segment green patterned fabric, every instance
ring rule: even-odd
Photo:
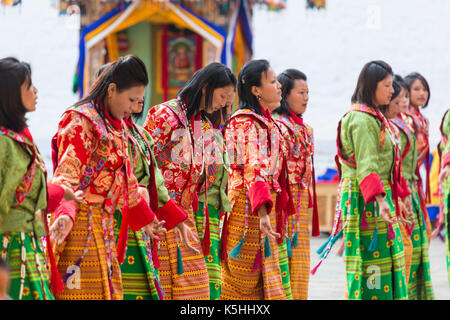
[[[211,205],[208,205],[209,214],[211,246],[210,247],[210,254],[204,258],[208,269],[210,291],[210,300],[219,300],[221,292],[221,269],[219,253],[220,237],[220,210]],[[199,202],[199,210],[194,213],[194,217],[200,241],[203,239],[204,202]]]
[[[442,133],[448,140],[450,137],[450,112],[447,111],[443,120],[442,129]],[[441,142],[439,145],[442,152],[442,156],[443,156],[448,152],[450,152],[450,143],[448,143],[444,144],[441,140]],[[443,160],[442,158],[441,161]]]
[[[450,179],[446,179],[448,180],[444,183],[444,207],[445,231],[446,253],[447,260],[448,282],[450,288],[450,243],[449,239],[450,231],[450,220],[449,216],[450,208]]]
[[[9,232],[34,232],[38,237],[45,236],[45,231],[41,218],[35,219],[35,213],[39,210],[44,211],[47,206],[47,196],[45,176],[41,168],[37,165],[34,179],[30,190],[27,196],[17,208],[12,207],[15,192],[21,180],[27,172],[31,159],[31,155],[19,143],[12,139],[0,134],[0,233]]]
[[[227,168],[229,167],[227,154],[224,152],[224,164],[220,164],[218,170],[217,175],[213,183],[208,187],[207,194],[208,198],[207,200],[209,205],[219,208],[221,212],[231,212],[231,207],[230,202],[227,195],[228,173]],[[205,193],[201,192],[198,196],[200,202],[205,202]],[[202,175],[199,183],[201,186],[204,182],[205,175]]]
[[[380,216],[375,202],[365,204],[356,179],[351,177],[341,180],[342,185],[340,207],[342,211],[344,228],[345,254],[346,280],[348,299],[353,300],[408,300],[408,292],[405,275],[405,263],[402,239],[398,223],[393,224],[393,229],[395,233],[395,239],[388,239],[388,226]],[[386,199],[391,209],[391,216],[395,216],[395,211],[392,202],[392,196],[388,181],[384,180],[384,189],[387,194]],[[364,213],[369,226],[365,229],[361,227],[361,218]],[[376,231],[376,241],[370,246]]]
[[[164,183],[164,179],[162,173],[157,164],[153,151],[154,141],[151,136],[145,129],[141,128],[141,132],[143,133],[145,137],[148,142],[149,146],[152,150],[151,155],[153,160],[155,177],[155,181],[158,193],[159,208],[167,203],[170,199],[169,193]],[[134,173],[136,177],[141,185],[148,185],[150,181],[150,168],[148,162],[139,151],[137,165]],[[138,140],[138,144],[139,142],[142,146],[142,141]],[[135,134],[136,137],[136,131]]]
[[[123,290],[123,296],[124,300],[160,300],[157,291],[154,280],[156,276],[151,254],[147,254],[147,249],[151,253],[151,249],[152,247],[149,239],[143,240],[143,232],[139,231],[135,232],[128,230],[128,236],[126,254],[124,262],[121,266]],[[119,235],[122,216],[120,212],[116,210],[115,215],[115,230],[116,242]]]
[[[358,111],[351,111],[342,119],[341,128],[341,141],[344,158],[349,159],[354,154],[357,168],[353,168],[342,162],[342,178],[351,178],[356,177],[360,182],[370,174],[374,173],[379,175],[382,180],[390,180],[394,159],[394,152],[393,145],[387,134],[381,150],[379,149],[380,143],[380,121],[370,114]]]
[[[411,266],[408,287],[408,296],[409,300],[433,300],[434,296],[431,279],[431,272],[429,260],[429,246],[427,232],[424,217],[421,210],[419,194],[413,183],[410,181],[409,186],[411,193],[415,224],[411,236],[411,240],[413,247]]]
[[[410,145],[409,150],[402,161],[402,173],[403,177],[407,180],[418,180],[418,177],[416,176],[417,158],[418,153],[417,144],[417,137],[411,133],[409,141]],[[406,147],[407,142],[408,138],[404,132],[400,129],[400,148],[402,152]]]
[[[282,278],[283,288],[286,296],[286,300],[293,300],[291,285],[290,281],[289,262],[289,257],[287,251],[287,240],[285,237],[283,243],[278,245],[278,255],[280,267]]]
[[[128,234],[127,249],[124,262],[121,266],[124,295],[124,300],[159,300],[154,278],[159,284],[159,276],[154,266],[151,255],[152,247],[148,236],[144,239],[144,233],[140,231],[134,232],[129,229]],[[150,181],[150,169],[149,162],[140,150],[147,146],[134,128],[132,134],[139,146],[137,149],[137,162],[133,173],[141,185],[148,185]],[[153,158],[154,167],[159,206],[160,207],[169,201],[169,197],[168,192],[164,184],[164,180],[161,172],[157,166],[152,150],[148,150]],[[121,212],[115,211],[115,233],[117,238],[120,231],[121,219]],[[147,130],[141,129],[141,130],[148,142],[150,149],[152,149],[154,142]],[[131,145],[129,143],[129,154],[132,155]]]
[[[443,188],[444,206],[445,232],[446,244],[446,248],[448,279],[449,288],[450,286],[450,242],[449,238],[450,230],[449,217],[450,201],[449,196],[450,198],[450,180],[448,177],[441,188]],[[445,118],[443,120],[442,129],[442,133],[448,140],[450,137],[450,112],[446,112]],[[447,141],[446,145],[441,140],[440,146],[442,153],[442,157],[441,161],[443,160],[443,156],[449,152],[450,152],[450,143]]]
[[[45,265],[45,258],[39,241],[39,237],[35,237],[32,233],[24,233],[24,240],[22,243],[21,233],[17,232],[10,232],[8,233],[0,233],[0,253],[6,254],[6,260],[10,270],[10,277],[11,283],[8,295],[14,300],[20,299],[21,289],[21,268],[22,262],[21,258],[23,245],[25,246],[26,254],[26,258],[25,262],[26,270],[21,300],[55,300],[49,288],[49,281]],[[8,245],[4,249],[5,238],[6,236]],[[38,267],[37,258],[41,267]]]
[[[47,195],[45,175],[41,167],[37,166],[31,187],[26,197],[17,208],[12,208],[15,191],[26,173],[31,160],[31,151],[24,149],[21,144],[6,136],[0,134],[0,254],[5,257],[11,273],[11,283],[9,295],[12,299],[19,299],[21,291],[21,265],[22,247],[25,246],[26,254],[26,269],[22,294],[22,300],[55,299],[50,291],[45,259],[39,240],[46,235],[41,216],[35,212],[46,210],[47,204]],[[40,259],[41,269],[37,268],[38,263],[36,259]],[[21,233],[25,236],[24,241],[21,240]],[[34,147],[37,154],[37,148]],[[3,246],[7,243],[6,248]]]
[[[413,180],[417,180],[415,173],[417,162],[417,137],[410,134],[410,147],[408,152],[402,162],[402,172],[404,177],[408,182],[408,186],[411,193],[411,201],[414,214],[414,228],[411,235],[412,249],[412,255],[411,266],[408,285],[408,298],[411,300],[430,300],[434,299],[433,291],[430,272],[429,255],[429,246],[426,227],[420,203],[418,191]],[[406,148],[408,138],[403,130],[400,130],[400,147],[402,151]]]
[[[223,151],[223,164],[219,164],[218,170],[214,179],[214,182],[210,184],[207,190],[207,201],[209,214],[211,247],[210,248],[210,255],[206,256],[205,259],[209,275],[210,293],[210,300],[219,300],[221,292],[221,269],[219,253],[221,230],[221,223],[220,212],[231,212],[231,206],[227,195],[228,173],[229,163],[227,153]],[[199,203],[199,210],[194,213],[194,217],[200,241],[202,241],[204,229],[203,223],[205,196],[204,187],[198,195]],[[198,185],[204,185],[206,175],[202,174]],[[216,143],[223,143],[221,136],[216,136]]]

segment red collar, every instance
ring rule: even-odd
[[[126,124],[127,125],[131,128],[133,128],[133,122],[131,116],[127,118],[124,118],[124,121]]]
[[[297,124],[303,126],[303,119],[302,117],[297,115],[293,112],[290,110],[289,109],[291,119]]]
[[[25,127],[20,133],[22,135],[26,137],[32,142],[33,142],[33,139],[31,134],[29,130],[29,127]]]
[[[121,130],[122,128],[121,120],[113,119],[106,108],[106,106],[103,102],[98,99],[97,102],[100,108],[98,109],[102,110],[105,115],[105,116],[114,128],[118,130]]]
[[[260,104],[261,112],[262,110],[262,115],[268,119],[269,121],[272,117],[271,116],[271,111],[270,113],[269,109],[264,109]]]

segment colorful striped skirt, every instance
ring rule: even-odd
[[[128,234],[126,254],[124,262],[121,266],[123,291],[123,296],[124,300],[160,300],[158,293],[157,286],[159,286],[159,280],[155,274],[155,270],[152,257],[152,244],[148,235],[141,231],[134,232],[129,229]],[[120,212],[116,210],[115,217],[115,236],[117,241],[119,235],[122,217]]]
[[[392,228],[395,234],[391,240],[388,236],[388,226],[380,216],[376,202],[366,204],[355,178],[341,179],[340,192],[340,207],[344,228],[346,280],[348,299],[353,300],[408,300],[403,242],[398,223],[393,223]],[[386,199],[391,209],[391,216],[395,216],[395,211],[392,201],[392,196],[388,181],[383,181],[386,194]],[[361,224],[364,215],[368,225]]]
[[[310,272],[310,247],[309,218],[308,208],[309,204],[309,197],[308,190],[300,189],[299,191],[299,185],[291,185],[291,191],[294,199],[294,203],[297,209],[296,215],[292,215],[288,217],[288,230],[291,252],[289,259],[290,285],[291,283],[292,295],[294,300],[307,300],[308,296],[308,292]]]
[[[220,211],[211,205],[208,205],[210,232],[210,254],[204,257],[208,271],[209,278],[210,300],[219,300],[221,291],[221,272],[219,252],[220,236],[221,232],[220,227]],[[199,210],[194,214],[199,240],[202,241],[205,227],[204,226],[204,203],[199,201]]]
[[[41,247],[40,239],[36,237],[33,232],[28,233],[14,232],[8,232],[4,233],[0,233],[0,254],[7,262],[10,273],[10,286],[8,295],[14,300],[55,300],[51,292],[49,286],[49,280],[46,267],[45,256]]]
[[[288,251],[288,241],[289,241],[287,237],[285,237],[284,236],[282,244],[278,244],[278,250],[280,269],[281,274],[282,278],[282,282],[284,291],[285,292],[286,300],[293,300],[292,290],[291,285],[291,280],[289,266],[290,268],[289,259],[290,259]]]
[[[64,290],[60,293],[56,295],[57,300],[123,300],[123,295],[122,280],[120,267],[117,258],[114,235],[114,219],[113,214],[109,214],[101,208],[97,206],[89,206],[85,204],[78,204],[74,225],[70,234],[64,243],[54,249],[59,271],[64,283]]]
[[[422,213],[427,212],[427,208],[426,199],[425,193],[421,184],[419,181],[411,181],[409,182],[410,188],[414,189],[417,193],[417,198],[419,201],[419,205],[421,209]],[[430,244],[431,239],[432,229],[431,222],[429,217],[428,214],[424,215],[424,221],[428,239],[428,244]]]
[[[405,275],[406,283],[409,283],[409,279],[411,267],[412,257],[413,248],[411,240],[411,236],[406,228],[403,224],[399,223],[399,227],[401,234],[403,243],[405,260]]]
[[[246,196],[246,190],[243,189],[235,203],[232,210],[228,217],[228,231],[226,249],[228,256],[226,260],[222,262],[222,287],[221,300],[282,300],[286,299],[285,289],[283,285],[277,242],[261,235],[258,216],[252,214],[251,206]],[[276,215],[274,209],[269,215],[273,229],[276,230]],[[275,203],[276,193],[272,192],[273,203]],[[248,213],[248,227],[246,227],[246,210]]]
[[[172,229],[162,236],[159,244],[158,253],[160,264],[158,270],[162,287],[164,294],[164,300],[210,300],[209,287],[209,277],[207,268],[198,236],[194,218],[191,212],[185,222],[194,234],[194,238],[190,240],[190,244],[200,251],[199,255],[193,252],[183,244],[178,234],[177,229]]]
[[[450,178],[448,178],[445,182],[443,187],[444,205],[444,210],[445,230],[446,254],[447,262],[448,280],[449,288],[450,286],[450,242],[449,238],[450,232]]]
[[[410,273],[408,285],[408,298],[411,300],[430,300],[434,299],[434,295],[431,280],[431,274],[429,258],[429,238],[425,219],[421,209],[419,195],[414,183],[409,183],[409,187],[411,192],[412,204],[414,215],[414,225],[410,239],[413,247]]]

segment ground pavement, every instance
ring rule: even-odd
[[[337,250],[341,242],[338,241],[325,261],[321,265],[315,275],[310,277],[309,295],[309,299],[314,300],[343,300],[345,289],[345,268],[343,258],[336,255]],[[448,283],[447,276],[445,250],[445,244],[439,238],[431,240],[430,248],[430,255],[431,277],[436,300],[450,300],[450,289]],[[328,239],[325,234],[318,238],[311,238],[311,267],[315,266],[318,261],[318,256],[315,251]]]

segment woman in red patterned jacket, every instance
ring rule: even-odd
[[[310,267],[310,246],[308,222],[308,207],[314,207],[312,236],[320,236],[315,186],[315,182],[313,162],[314,145],[313,140],[313,129],[303,122],[303,115],[306,110],[309,97],[309,92],[306,75],[301,71],[293,69],[287,69],[278,76],[278,80],[282,85],[282,95],[283,99],[279,108],[275,110],[273,116],[279,125],[288,147],[287,165],[288,175],[296,211],[288,220],[286,236],[287,236],[290,276],[292,292],[294,300],[306,300],[308,296],[308,290]]]
[[[195,73],[186,86],[179,91],[176,98],[158,105],[151,108],[144,124],[144,128],[149,131],[155,141],[154,152],[158,165],[162,172],[170,197],[175,200],[188,215],[186,223],[196,235],[191,238],[191,244],[187,246],[177,241],[179,231],[175,230],[168,231],[162,240],[158,253],[160,260],[160,277],[166,300],[179,300],[202,299],[208,300],[210,296],[208,271],[204,257],[210,246],[209,237],[205,235],[201,244],[198,235],[194,218],[194,213],[198,211],[198,186],[202,175],[206,175],[208,185],[214,182],[219,166],[214,150],[220,150],[215,144],[214,135],[204,133],[212,130],[213,126],[204,113],[212,113],[226,107],[228,97],[235,91],[235,77],[229,68],[219,63],[211,63]]]
[[[145,65],[137,56],[128,56],[117,59],[97,80],[86,97],[65,111],[60,120],[52,146],[55,172],[53,182],[71,189],[84,191],[81,203],[64,202],[55,212],[55,220],[51,228],[52,237],[57,240],[59,256],[58,266],[60,272],[64,277],[64,291],[56,295],[57,299],[67,300],[82,299],[123,299],[120,265],[123,261],[126,247],[128,226],[134,231],[143,228],[153,238],[157,238],[165,231],[159,227],[166,221],[158,222],[147,201],[148,194],[145,188],[141,188],[133,173],[128,152],[128,141],[126,128],[122,119],[131,115],[134,104],[139,104],[144,94],[148,79]],[[117,245],[114,238],[114,213],[117,207],[122,213],[122,225]]]
[[[409,88],[410,96],[410,103],[408,115],[410,115],[413,119],[414,127],[417,138],[417,157],[416,176],[420,179],[416,182],[420,197],[422,210],[424,217],[427,231],[428,241],[430,241],[431,235],[431,223],[427,213],[427,209],[426,204],[431,200],[429,179],[431,166],[430,161],[429,126],[429,120],[419,110],[427,107],[429,103],[431,94],[429,85],[426,79],[421,74],[414,72],[406,76],[404,80]],[[420,172],[420,170],[423,164],[425,164],[426,170],[426,176],[425,183],[423,183]]]
[[[239,73],[238,84],[239,108],[232,116],[225,128],[225,135],[230,161],[230,174],[228,184],[228,195],[232,210],[224,224],[222,239],[223,250],[222,255],[222,290],[221,299],[229,300],[242,299],[286,300],[290,295],[290,283],[284,283],[279,258],[279,246],[283,241],[282,233],[284,229],[282,225],[285,220],[283,216],[283,202],[287,204],[287,194],[280,184],[279,177],[286,173],[283,162],[286,150],[282,150],[281,134],[275,121],[271,116],[271,111],[279,107],[281,99],[281,86],[274,71],[267,60],[254,60],[245,64]]]

